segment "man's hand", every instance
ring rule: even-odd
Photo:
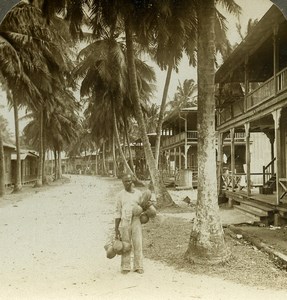
[[[121,221],[121,220],[120,218],[116,218],[115,221],[115,238],[120,240],[121,239],[121,235],[119,229],[119,225]]]
[[[115,232],[115,239],[121,240],[121,235],[119,229],[116,229]]]

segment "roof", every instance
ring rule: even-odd
[[[33,157],[37,158],[40,156],[33,151],[29,150],[21,150],[20,157],[21,160],[23,160],[27,158],[28,157]],[[11,156],[11,160],[17,160],[17,155],[16,153],[12,153]]]
[[[244,64],[246,56],[250,56],[269,38],[273,35],[273,27],[274,25],[283,23],[286,19],[280,10],[274,5],[273,4],[269,10],[266,13],[259,21],[254,27],[253,29],[245,38],[234,50],[217,71],[215,75],[215,83],[223,82],[229,77],[232,72],[236,70],[240,65]]]
[[[14,149],[16,149],[16,146],[5,142],[3,142],[3,147]]]
[[[180,109],[176,108],[171,111],[167,113],[166,117],[164,118],[164,122],[174,121],[174,120],[179,118],[181,114],[192,113],[196,113],[197,115],[197,107],[188,107],[186,108],[182,108]]]

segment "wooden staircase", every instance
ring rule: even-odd
[[[263,185],[264,186],[260,187],[260,193],[263,194],[272,194],[276,189],[276,175],[274,172],[274,164],[276,160],[276,158],[273,158],[270,163],[265,166],[263,166]]]
[[[257,217],[260,222],[265,224],[268,225],[272,224],[274,222],[274,218],[275,208],[270,205],[266,203],[262,203],[253,199],[252,200],[246,199],[237,199],[236,201],[238,204],[233,205],[234,209],[240,210],[246,214],[251,215],[249,216]]]

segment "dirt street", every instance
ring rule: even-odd
[[[0,258],[1,262],[0,275],[0,300],[6,300],[21,299],[34,300],[112,299],[204,299],[208,300],[217,299],[271,299],[282,300],[287,298],[287,291],[280,291],[254,288],[236,284],[231,282],[206,276],[193,275],[175,270],[161,263],[145,259],[145,273],[141,275],[133,272],[124,276],[120,272],[120,256],[110,260],[105,257],[104,245],[109,233],[113,230],[114,222],[113,216],[114,202],[113,196],[121,187],[121,182],[116,179],[73,175],[71,179],[71,183],[34,193],[22,200],[18,197],[0,200]]]

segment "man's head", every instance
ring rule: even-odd
[[[126,191],[130,191],[128,192],[132,191],[133,184],[133,180],[132,175],[128,174],[124,174],[122,177],[122,181]]]

